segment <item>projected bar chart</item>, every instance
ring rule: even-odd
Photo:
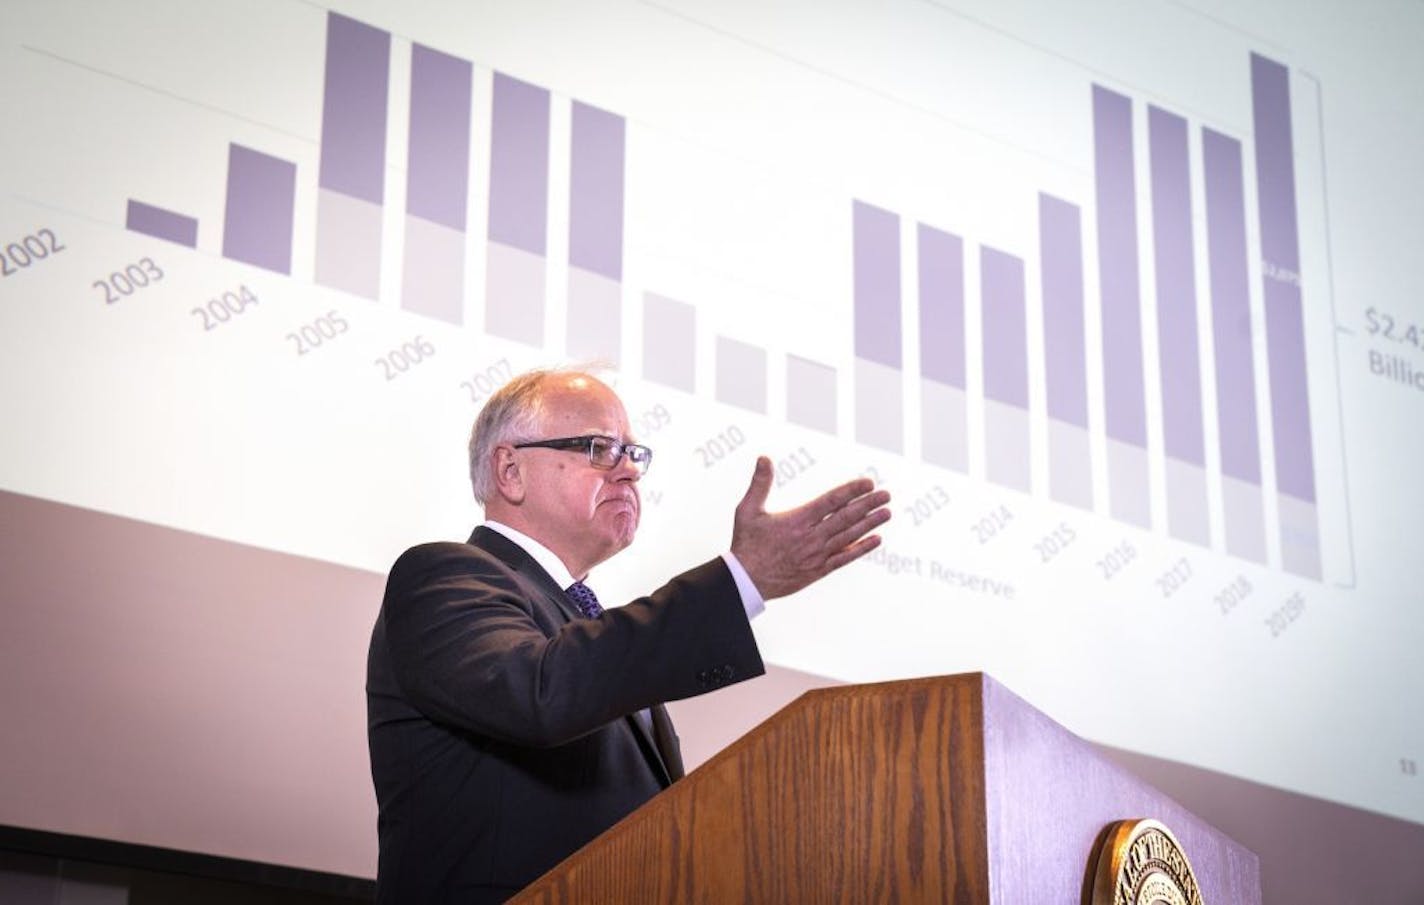
[[[1147,445],[1147,430],[1140,301],[1140,284],[1131,99],[1095,84],[1092,89],[1098,250],[1104,368],[1104,388],[1109,484],[1107,490],[1112,517],[1147,528],[1152,524]]]
[[[470,150],[473,64],[418,44],[412,47],[406,211],[402,276],[402,308],[457,324],[462,324],[465,293],[465,253]]]
[[[1294,158],[1288,73],[1284,66],[1255,53],[1250,57],[1264,299],[1282,557],[1285,570],[1317,578],[1321,573],[1319,535],[1302,304]]]
[[[575,358],[619,363],[621,350],[625,125],[622,117],[577,101],[572,106],[569,230],[569,272],[566,349]]]
[[[696,308],[689,304],[650,292],[644,295],[643,318],[643,376],[649,380],[690,394],[695,390],[696,358]]]
[[[1210,542],[1197,319],[1188,146],[1188,126],[1185,119],[1155,106],[1148,107],[1148,124],[1157,310],[1158,353],[1165,452],[1167,523],[1170,535],[1205,547]]]
[[[295,164],[233,143],[229,149],[229,164],[223,236],[223,256],[285,274],[291,272],[296,169]]]
[[[1040,265],[1044,332],[1049,476],[1049,493],[1054,500],[1086,509],[1093,509],[1093,483],[1089,431],[1081,225],[1079,208],[1071,203],[1044,193],[1039,193]]]
[[[197,246],[198,219],[192,217],[130,199],[128,203],[125,225],[127,229],[192,248]]]
[[[830,434],[837,433],[837,395],[836,372],[831,366],[788,353],[786,360],[786,415],[788,422]]]
[[[641,285],[632,331],[645,380],[864,445],[1087,511],[1103,505],[1112,519],[1259,563],[1269,560],[1267,494],[1274,490],[1282,566],[1295,574],[1319,577],[1321,559],[1304,336],[1288,69],[1254,53],[1249,64],[1267,357],[1262,398],[1270,400],[1271,432],[1264,435],[1257,408],[1245,147],[1240,139],[1100,84],[1086,83],[1083,112],[1091,141],[1091,225],[1079,201],[1034,188],[1036,259],[910,218],[869,200],[850,198],[845,364],[787,349],[774,351],[702,320],[696,303]],[[399,308],[537,348],[547,341],[550,230],[566,222],[569,243],[563,345],[573,358],[623,364],[630,127],[624,115],[550,90],[429,46],[411,42]],[[390,32],[329,12],[319,141],[313,280],[367,299],[380,297],[384,202],[393,38]],[[297,164],[235,141],[229,146],[222,255],[283,274],[291,274]],[[197,245],[198,218],[130,198],[124,223],[129,230],[190,247]],[[466,278],[471,200],[487,198],[483,288],[475,291]],[[568,162],[568,211],[551,211],[551,166]],[[1100,325],[1101,383],[1090,379],[1088,324]],[[711,385],[698,385],[699,332],[709,332]],[[488,124],[474,123],[476,85],[486,77],[491,99]],[[1030,307],[1042,320],[1042,364],[1030,362]],[[919,380],[906,385],[904,349],[912,324]],[[1220,475],[1207,460],[1208,419],[1214,419]],[[488,166],[471,158],[481,129],[488,135]],[[1097,298],[1087,297],[1088,254],[1096,255]],[[1268,488],[1262,466],[1269,436],[1276,486]],[[850,393],[851,425],[838,416],[842,389]],[[569,116],[555,148],[555,103]],[[1200,154],[1201,199],[1194,198],[1193,155]],[[489,179],[483,195],[469,181],[483,167]],[[1144,313],[1151,313],[1156,342],[1144,342]],[[1037,459],[1042,461],[1047,485],[1034,487]],[[773,372],[785,399],[772,407]],[[1212,538],[1215,509],[1225,534]],[[1100,398],[1103,424],[1089,415]]]
[[[315,277],[317,283],[373,299],[379,295],[391,36],[386,32],[332,12],[328,16],[320,156]]]
[[[963,473],[968,471],[968,453],[964,303],[963,241],[960,237],[920,223],[917,227],[918,288],[920,325],[921,401],[920,416],[923,458],[928,462]]]
[[[494,74],[489,195],[485,329],[490,333],[536,346],[544,339],[548,218],[548,179],[550,144],[550,93],[545,89],[499,73]]]
[[[1226,550],[1232,555],[1263,563],[1267,557],[1260,446],[1255,392],[1256,372],[1252,343],[1245,200],[1241,143],[1212,129],[1202,129],[1202,154],[1205,188],[1216,397]]]
[[[1029,413],[1024,270],[1021,258],[984,245],[981,249],[980,260],[983,309],[983,357],[985,406],[986,476],[994,483],[1026,492],[1030,490]]]
[[[944,4],[549,4],[377,4],[155,0],[155,33],[114,4],[86,3],[83,30],[59,3],[19,0],[26,11],[1,49],[14,91],[0,245],[5,420],[24,441],[5,450],[4,491],[365,572],[383,572],[410,542],[462,538],[479,514],[468,484],[467,430],[500,385],[531,368],[605,362],[635,439],[653,448],[637,548],[599,568],[612,600],[633,598],[720,547],[760,456],[772,462],[767,512],[787,512],[861,475],[893,496],[878,548],[756,622],[769,664],[854,681],[989,668],[1019,677],[1107,743],[1216,759],[1202,765],[1269,779],[1282,764],[1303,793],[1350,797],[1314,777],[1368,776],[1364,805],[1390,808],[1395,758],[1419,756],[1381,712],[1380,745],[1312,764],[1252,745],[1201,746],[1173,715],[1202,695],[1201,674],[1166,672],[1119,709],[1152,719],[1115,722],[1082,691],[1160,667],[1161,640],[1222,656],[1207,690],[1237,726],[1267,714],[1272,738],[1310,737],[1317,720],[1281,726],[1274,689],[1309,683],[1342,637],[1372,633],[1388,650],[1418,635],[1408,596],[1406,513],[1419,495],[1408,468],[1421,447],[1418,387],[1378,371],[1378,358],[1418,359],[1424,322],[1400,275],[1379,267],[1409,235],[1399,204],[1367,211],[1386,241],[1341,243],[1342,177],[1363,175],[1337,147],[1383,152],[1388,143],[1334,129],[1347,82],[1306,48],[1217,22],[1192,4],[1160,3],[1124,19],[1113,3],[1052,7],[1028,23],[1017,6]],[[103,425],[105,467],[96,474],[85,425]],[[1082,650],[1073,685],[1055,667],[1066,644]],[[1393,80],[1379,79],[1354,96],[1386,103]],[[1332,698],[1346,724],[1366,687]],[[1397,150],[1373,170],[1386,185],[1401,169]]]
[[[1113,519],[1146,528],[1154,527],[1143,314],[1144,294],[1154,302],[1165,509],[1162,526],[1171,537],[1205,548],[1212,545],[1199,306],[1209,308],[1221,474],[1221,508],[1227,553],[1256,562],[1266,561],[1260,434],[1256,412],[1242,147],[1239,141],[1209,127],[1199,127],[1207,240],[1204,252],[1196,248],[1191,163],[1192,126],[1185,117],[1156,105],[1146,105],[1149,241],[1140,241],[1132,98],[1094,83],[1091,98],[1108,507]],[[1290,572],[1318,579],[1320,562],[1305,364],[1287,69],[1255,54],[1251,61],[1271,405],[1283,565]],[[1050,498],[1088,510],[1094,507],[1081,214],[1075,203],[1040,191],[1037,206]],[[896,452],[902,441],[900,222],[897,214],[857,200],[852,205],[857,441]],[[991,246],[981,246],[978,264],[981,301],[985,478],[992,483],[1030,493],[1033,459],[1023,260]],[[926,463],[966,472],[968,462],[964,365],[963,240],[920,223],[917,233],[921,456]],[[1205,253],[1209,302],[1198,296],[1196,261]],[[1153,286],[1142,286],[1143,259],[1152,261]]]
[[[716,342],[716,358],[715,399],[720,402],[758,413],[766,413],[768,398],[768,357],[765,350],[745,342],[720,335]]]
[[[855,394],[855,440],[890,452],[901,452],[904,441],[902,367],[902,332],[899,216],[859,200],[853,203],[853,243]]]

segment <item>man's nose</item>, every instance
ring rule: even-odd
[[[625,452],[618,460],[611,471],[610,480],[617,482],[636,482],[642,477],[642,473]]]

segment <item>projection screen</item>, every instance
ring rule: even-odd
[[[854,475],[872,475],[896,496],[881,550],[797,596],[773,602],[754,628],[774,667],[848,683],[983,670],[1082,736],[1112,746],[1424,825],[1424,668],[1418,525],[1424,502],[1424,302],[1419,291],[1424,111],[1409,97],[1423,81],[1420,5],[1000,0],[377,2],[11,0],[5,4],[0,223],[0,497],[6,630],[0,634],[0,823],[371,877],[375,813],[365,763],[362,687],[366,641],[389,563],[409,544],[465,537],[481,517],[468,489],[465,438],[482,401],[509,375],[547,363],[602,361],[654,457],[638,543],[592,576],[604,600],[626,599],[723,550],[756,455],[775,461],[774,507],[788,507]]]

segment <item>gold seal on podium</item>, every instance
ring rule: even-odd
[[[1168,828],[1155,819],[1120,821],[1110,826],[1097,855],[1092,905],[1203,905],[1202,897],[1185,852]]]

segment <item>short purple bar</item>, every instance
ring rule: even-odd
[[[921,373],[924,378],[961,389],[966,387],[966,364],[964,314],[963,243],[960,237],[920,223],[917,230],[920,321]]]
[[[550,145],[550,95],[547,90],[496,72],[494,76],[489,199],[489,239],[541,256],[547,254],[548,176]]]
[[[1176,460],[1200,466],[1206,465],[1197,320],[1187,123],[1183,117],[1149,105],[1148,121],[1160,369],[1165,452]]]
[[[320,187],[380,205],[383,199],[390,47],[390,34],[336,13],[328,13],[328,19],[319,179]]]
[[[1222,474],[1260,486],[1261,472],[1255,391],[1255,373],[1253,357],[1242,154],[1239,141],[1210,129],[1203,129],[1202,141],[1217,400]]]
[[[860,201],[854,201],[853,211],[854,310],[855,350],[856,357],[898,369],[902,367],[901,328],[901,295],[899,217],[895,214]]]
[[[1316,501],[1300,275],[1292,129],[1288,70],[1281,64],[1257,54],[1251,54],[1251,70],[1264,296],[1277,484],[1280,491],[1305,502]]]
[[[282,273],[290,273],[296,169],[296,164],[232,143],[230,147],[223,240],[223,256]]]
[[[463,232],[466,228],[470,143],[472,83],[472,63],[417,44],[412,48],[409,153],[407,184],[407,213]]]
[[[1083,266],[1080,215],[1078,206],[1041,192],[1039,202],[1041,272],[1047,390],[1047,408],[1049,417],[1087,429],[1088,423]]]
[[[126,229],[190,247],[196,247],[198,222],[195,218],[130,199],[127,206]]]
[[[623,251],[625,152],[625,122],[623,117],[576,101],[572,110],[571,139],[570,264],[621,282]]]
[[[1147,440],[1138,265],[1131,100],[1102,86],[1093,85],[1093,102],[1098,248],[1102,319],[1106,432],[1109,437],[1145,449]]]
[[[981,246],[981,270],[983,313],[984,390],[986,398],[1028,410],[1028,390],[1026,315],[1024,269],[1020,258],[987,246]]]

